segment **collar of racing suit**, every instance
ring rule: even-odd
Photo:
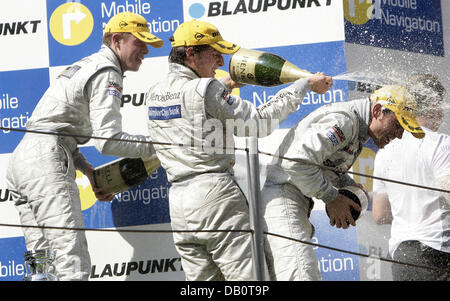
[[[359,131],[358,136],[359,140],[363,142],[364,143],[368,141],[369,137],[368,131],[370,119],[370,102],[369,98],[363,98],[365,99],[360,99],[353,101],[353,105],[352,107],[353,111],[357,116],[359,120]]]
[[[124,74],[123,69],[121,65],[120,60],[115,52],[108,46],[104,44],[103,43],[99,51],[99,53],[101,53],[103,55],[115,65],[122,71],[122,76],[124,76]]]
[[[176,63],[169,63],[169,74],[175,74],[175,76],[179,76],[186,77],[192,79],[196,78],[200,78],[200,76],[191,68],[185,65],[180,64]]]

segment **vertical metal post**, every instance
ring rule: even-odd
[[[259,168],[258,145],[258,141],[256,137],[249,137],[246,139],[247,149],[247,171],[248,193],[248,197],[250,213],[250,224],[253,231],[252,243],[253,259],[253,265],[255,277],[257,281],[265,281],[265,267],[264,244],[263,230],[262,215],[260,199],[260,179]]]

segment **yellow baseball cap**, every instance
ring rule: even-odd
[[[163,46],[164,42],[150,32],[146,19],[141,15],[130,12],[122,12],[112,17],[106,25],[104,29],[104,34],[109,32],[113,33],[126,32],[130,33],[140,40],[154,47],[159,48]]]
[[[373,101],[379,103],[383,106],[394,112],[400,124],[406,131],[411,132],[413,136],[420,139],[426,135],[416,119],[417,105],[412,95],[407,91],[405,87],[397,85],[387,85],[373,92],[369,98]]]
[[[232,54],[239,50],[240,46],[224,40],[221,35],[217,28],[212,24],[194,19],[183,23],[177,28],[173,35],[174,40],[171,43],[172,47],[187,46],[205,45],[209,45],[218,51],[223,54]]]

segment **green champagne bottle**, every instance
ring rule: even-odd
[[[265,52],[241,48],[231,57],[229,65],[229,72],[233,80],[240,83],[264,86],[276,86],[292,82],[300,78],[304,78],[312,75],[312,73],[301,69],[277,55]]]
[[[145,181],[149,176],[159,168],[161,164],[156,155],[152,155],[151,157],[139,158],[121,158],[95,168],[94,175],[94,181],[96,186],[102,189],[105,194],[114,194],[125,191],[138,185]]]

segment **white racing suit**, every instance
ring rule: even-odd
[[[251,253],[251,233],[238,231],[250,231],[249,211],[247,201],[234,179],[232,171],[234,160],[233,137],[225,134],[231,127],[225,127],[227,122],[236,120],[247,121],[268,121],[253,124],[259,126],[245,128],[238,126],[235,135],[268,135],[282,121],[297,110],[309,86],[307,79],[302,79],[279,91],[270,102],[257,108],[251,103],[236,96],[230,96],[229,91],[220,81],[212,78],[200,78],[189,68],[179,64],[171,63],[168,78],[150,88],[146,100],[149,111],[149,131],[159,158],[167,173],[168,179],[172,184],[169,193],[171,224],[173,230],[231,230],[224,232],[207,232],[173,233],[175,246],[181,257],[183,269],[187,280],[254,280]],[[170,143],[174,145],[163,145],[157,143]],[[211,146],[218,147],[211,150]]]
[[[362,150],[362,145],[369,139],[368,130],[370,111],[370,103],[367,98],[354,101],[335,103],[321,107],[312,112],[290,129],[282,141],[278,150],[279,157],[274,160],[273,165],[268,166],[266,181],[261,194],[264,208],[264,218],[268,233],[278,234],[298,240],[310,242],[314,232],[314,228],[309,221],[310,212],[313,206],[313,197],[328,203],[334,200],[338,194],[338,188],[354,184],[353,179],[348,174],[320,168],[306,162],[337,168],[342,171],[348,170],[352,165]],[[278,237],[266,234],[265,251],[271,280],[320,280],[321,276],[318,266],[318,262],[313,249],[311,245]],[[280,158],[281,157],[298,160],[294,161]]]
[[[26,126],[28,130],[66,134],[79,136],[60,136],[27,132],[11,156],[7,173],[8,188],[16,197],[16,207],[23,225],[84,228],[84,223],[81,212],[79,191],[75,181],[77,169],[83,172],[89,164],[78,148],[78,144],[87,143],[91,135],[107,138],[127,139],[144,142],[149,142],[148,137],[123,133],[122,128],[120,109],[123,79],[120,63],[114,52],[104,44],[98,52],[71,65],[61,73],[40,100]],[[27,250],[49,248],[56,252],[55,264],[57,277],[61,280],[87,280],[90,273],[90,258],[84,231],[74,230],[57,230],[33,228],[23,228]],[[117,156],[138,157],[150,155],[155,151],[150,144],[95,139],[94,142],[97,149],[105,155]]]

